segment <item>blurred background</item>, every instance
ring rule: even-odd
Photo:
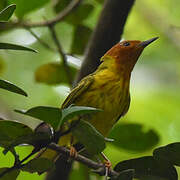
[[[174,142],[180,141],[180,62],[180,5],[179,0],[137,0],[134,5],[127,20],[122,38],[129,40],[146,40],[150,38],[158,36],[158,40],[146,48],[139,60],[132,74],[130,91],[131,93],[131,103],[129,111],[126,116],[121,119],[111,132],[110,137],[116,140],[112,143],[108,143],[105,153],[114,165],[119,161],[146,155],[151,155],[154,148]],[[0,42],[5,42],[14,43],[34,48],[39,52],[37,54],[26,52],[3,50],[0,51],[0,78],[8,80],[14,83],[25,90],[30,95],[26,98],[0,89],[0,117],[17,120],[34,127],[40,122],[38,120],[27,118],[12,111],[15,109],[26,109],[40,105],[47,105],[59,107],[70,91],[65,72],[57,64],[60,62],[58,53],[54,51],[55,46],[47,27],[42,28],[22,29],[11,28],[7,30],[0,29]],[[73,73],[74,77],[80,67],[85,47],[96,24],[102,8],[104,0],[86,0],[80,5],[78,9],[62,22],[56,25],[57,34],[64,52],[68,55],[68,63]],[[13,16],[12,20],[20,19],[29,20],[32,22],[50,19],[63,9],[71,0],[39,0],[37,4],[35,0],[28,1],[18,0],[8,0],[9,3],[17,4],[17,8]],[[86,174],[81,165],[75,163],[71,175],[71,179],[85,179]],[[25,172],[20,174],[17,180],[42,180],[45,175],[29,174]],[[7,156],[1,155],[0,167],[3,167],[12,165],[12,156],[9,152]],[[22,158],[33,149],[30,147],[18,147],[17,150]],[[41,40],[46,42],[51,47],[45,48],[32,34],[33,31]],[[2,9],[7,2],[4,0],[0,0],[0,8]],[[98,179],[95,175],[91,175],[93,179]]]

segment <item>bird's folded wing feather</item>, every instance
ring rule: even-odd
[[[74,103],[74,101],[84,93],[89,88],[92,83],[93,83],[94,79],[93,75],[90,75],[81,80],[79,84],[74,88],[65,100],[61,107],[62,109],[66,108],[70,105]]]

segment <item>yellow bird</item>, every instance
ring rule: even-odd
[[[130,102],[130,95],[129,90],[131,73],[136,63],[144,48],[151,43],[157,39],[157,37],[145,41],[140,41],[136,40],[130,41],[123,41],[117,44],[107,51],[101,59],[101,63],[102,62],[96,71],[82,79],[78,85],[73,89],[62,105],[62,109],[66,108],[72,104],[80,106],[86,106],[98,108],[103,110],[103,111],[91,115],[90,118],[83,119],[86,120],[90,123],[103,135],[107,137],[114,124],[124,115],[126,114],[129,108]],[[68,134],[60,138],[59,145],[66,146],[70,144],[72,136],[72,134]],[[56,154],[49,150],[44,155],[49,158],[54,158]]]

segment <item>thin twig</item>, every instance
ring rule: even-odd
[[[72,83],[72,78],[70,70],[67,64],[67,59],[65,53],[63,51],[62,47],[60,43],[60,41],[59,41],[54,28],[54,25],[49,25],[49,30],[50,28],[51,35],[53,39],[55,44],[56,44],[58,52],[60,56],[60,57],[62,60],[63,65],[66,73],[66,75],[68,79],[69,84],[71,85]]]
[[[93,172],[98,173],[100,175],[105,175],[105,171],[106,172],[104,164],[100,163],[98,163],[79,154],[77,154],[77,156],[73,158],[75,159],[73,160],[75,160],[82,163],[88,167],[94,170]],[[47,147],[59,153],[64,155],[69,156],[70,152],[70,150],[64,147],[60,146],[56,145],[58,144],[52,143]],[[118,176],[118,173],[111,169],[109,169],[108,174],[109,177],[113,177]]]
[[[41,45],[50,50],[54,52],[56,51],[56,50],[49,46],[49,44],[44,41],[36,35],[37,34],[33,32],[30,28],[26,28],[28,32],[29,31],[30,32],[32,36],[36,38],[38,42],[39,41],[41,44]]]
[[[9,27],[9,26],[16,27],[32,28],[33,27],[42,27],[47,26],[54,25],[59,22],[63,20],[64,20],[64,18],[70,14],[74,9],[78,7],[78,6],[81,2],[83,0],[73,0],[67,7],[54,18],[52,19],[40,22],[31,22],[15,21],[11,21],[5,24]]]

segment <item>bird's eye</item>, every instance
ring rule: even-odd
[[[125,42],[124,44],[123,42],[123,46],[129,46],[131,44],[129,42]]]

